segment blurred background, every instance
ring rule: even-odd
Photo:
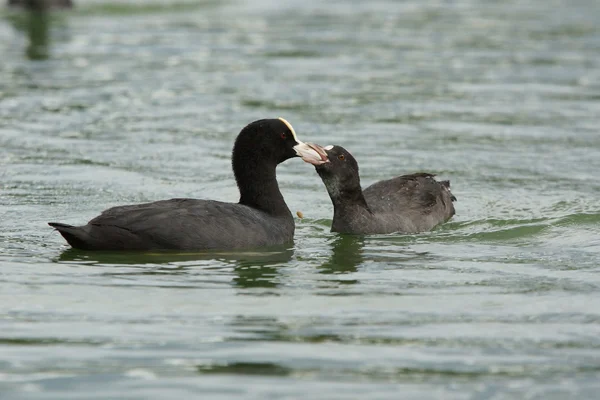
[[[358,398],[521,399],[595,398],[600,388],[600,177],[600,2],[595,0],[263,1],[133,1],[77,0],[69,1],[10,0],[0,7],[0,395],[1,399],[183,398]],[[452,221],[427,234],[347,237],[329,233],[333,207],[314,168],[295,159],[278,166],[278,181],[290,209],[304,214],[297,222],[295,243],[285,250],[172,258],[159,255],[98,254],[69,251],[60,236],[46,225],[47,220],[81,224],[111,206],[180,196],[238,201],[230,165],[230,149],[239,130],[252,120],[282,116],[292,122],[301,140],[347,147],[359,161],[363,186],[404,173],[427,171],[451,180],[457,213]]]

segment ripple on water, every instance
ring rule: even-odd
[[[213,398],[397,398],[400,391],[405,398],[595,398],[600,388],[598,253],[600,249],[598,106],[598,3],[580,0],[564,5],[539,1],[435,3],[382,1],[355,3],[301,1],[244,3],[175,1],[115,2],[80,0],[73,11],[51,15],[47,31],[31,30],[26,16],[6,11],[0,17],[0,184],[0,352],[0,390],[11,398],[61,399],[68,398],[191,398],[201,394]],[[427,170],[451,181],[458,214],[448,223],[421,235],[376,235],[364,238],[329,233],[333,209],[315,170],[295,159],[278,166],[279,184],[292,212],[300,211],[294,243],[281,249],[193,254],[119,254],[70,251],[45,222],[83,223],[110,206],[178,197],[238,200],[229,159],[234,135],[251,120],[280,115],[291,121],[302,140],[347,147],[360,162],[363,185],[404,173]]]

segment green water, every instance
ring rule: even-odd
[[[596,1],[395,1],[115,2],[81,0],[74,11],[47,16],[0,12],[0,399],[210,399],[538,399],[597,398],[600,387],[600,4]],[[81,224],[110,206],[178,197],[238,200],[228,157],[236,134],[250,121],[281,116],[292,122],[301,140],[346,146],[360,162],[363,184],[405,173],[427,170],[452,181],[457,213],[453,220],[433,232],[409,236],[342,237],[329,232],[333,208],[313,167],[294,158],[278,167],[279,183],[290,210],[303,212],[290,248],[206,255],[98,254],[69,250],[60,236],[46,225],[47,220]]]

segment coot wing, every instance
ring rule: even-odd
[[[154,249],[170,249],[193,250],[252,247],[291,241],[294,229],[293,219],[290,223],[284,219],[272,217],[267,214],[243,205],[216,201],[191,199],[173,199],[156,202],[134,205],[114,207],[105,211],[99,216],[93,219],[84,227],[90,236],[97,242],[95,248]]]

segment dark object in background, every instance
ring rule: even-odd
[[[72,247],[87,250],[180,250],[235,249],[261,247],[292,242],[295,229],[294,219],[279,189],[276,177],[276,165],[298,155],[308,162],[311,157],[322,161],[321,156],[309,146],[297,140],[294,130],[288,122],[281,118],[255,121],[242,129],[235,142],[232,154],[232,165],[241,200],[237,204],[210,200],[188,199],[172,199],[143,204],[114,207],[105,211],[86,225],[77,227],[59,223],[48,223],[56,228]]]
[[[354,234],[383,234],[396,232],[413,233],[428,231],[451,218],[456,213],[452,202],[456,200],[449,189],[450,185],[449,181],[435,181],[434,175],[426,173],[411,174],[377,182],[365,189],[361,190],[358,165],[353,156],[346,150],[339,146],[322,147],[311,144],[314,149],[328,158],[330,162],[314,165],[326,187],[334,207],[334,214],[331,231],[336,232]]]
[[[50,57],[50,37],[49,33],[51,24],[58,20],[51,18],[51,11],[56,10],[63,10],[72,8],[74,3],[70,0],[8,0],[7,5],[13,9],[19,11],[27,11],[25,12],[19,12],[9,13],[8,20],[13,23],[18,30],[22,31],[27,35],[29,42],[25,50],[26,57],[32,60],[44,60]]]
[[[73,6],[73,2],[70,0],[8,0],[7,5],[13,7],[21,7],[32,10],[44,10],[52,8],[70,8]]]

